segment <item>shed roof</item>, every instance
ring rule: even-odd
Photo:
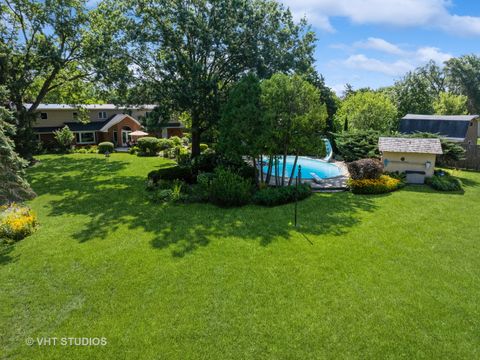
[[[440,140],[436,138],[406,138],[384,137],[380,137],[379,142],[379,150],[382,152],[409,153],[439,154],[443,153],[441,145]]]
[[[451,116],[445,115],[426,115],[408,114],[400,120],[400,133],[410,134],[420,132],[435,133],[456,141],[464,141],[469,127],[472,120],[478,119],[479,115],[455,115]]]

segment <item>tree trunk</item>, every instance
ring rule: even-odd
[[[281,186],[283,187],[284,185],[286,172],[286,168],[287,152],[287,148],[286,146],[284,151],[283,158],[282,171]]]
[[[256,159],[254,155],[252,158],[252,161],[254,169],[255,184],[258,185],[259,181],[258,176],[258,171],[256,161]]]
[[[290,178],[288,184],[288,186],[291,186],[293,179],[295,176],[295,171],[298,159],[298,153],[297,151],[295,158],[291,173]]]
[[[264,181],[263,164],[263,155],[260,155],[260,182],[263,183]]]
[[[268,186],[270,183],[272,173],[273,163],[273,156],[271,155],[269,155],[269,160],[267,173],[265,182]]]
[[[192,159],[200,155],[200,132],[197,127],[192,127],[192,151],[191,155]]]
[[[275,154],[275,184],[278,188],[279,184],[279,169],[278,158]]]

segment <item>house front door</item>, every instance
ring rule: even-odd
[[[132,132],[129,130],[122,130],[122,146],[126,146],[130,139],[130,135],[128,135]]]

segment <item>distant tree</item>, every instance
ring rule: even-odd
[[[463,115],[468,113],[467,106],[468,97],[461,95],[456,95],[452,93],[445,92],[441,92],[438,98],[434,101],[433,106],[435,110],[435,114],[444,115]]]
[[[62,152],[69,152],[71,149],[75,137],[73,133],[69,128],[68,126],[64,126],[63,128],[58,130],[54,131],[54,137],[60,148]]]
[[[433,103],[437,96],[437,94],[430,86],[430,82],[422,75],[417,72],[408,72],[404,78],[396,82],[394,86],[393,94],[398,111],[398,116],[402,117],[409,113],[416,114],[433,114],[434,112]]]
[[[378,140],[381,134],[380,132],[372,130],[358,130],[354,131],[343,132],[334,134],[334,139],[339,155],[341,155],[345,161],[350,162],[365,158],[376,158],[380,156],[378,148]]]
[[[0,205],[12,202],[19,202],[33,198],[35,194],[24,177],[25,176],[24,169],[27,165],[26,161],[14,152],[14,144],[10,137],[13,135],[14,127],[10,124],[12,115],[5,107],[0,106]],[[0,86],[0,104],[4,102],[6,97],[6,93],[4,88]]]
[[[325,82],[324,77],[313,70],[310,74],[306,75],[305,78],[307,80],[315,86],[319,90],[320,94],[320,100],[324,105],[325,103],[328,115],[326,127],[326,132],[332,132],[336,130],[334,121],[336,112],[340,106],[341,101],[332,89],[326,86]]]
[[[55,0],[45,1],[23,0],[2,0],[0,4],[0,85],[5,85],[8,90],[15,118],[16,132],[14,138],[17,151],[25,158],[31,158],[35,145],[35,139],[32,126],[35,120],[35,112],[39,104],[45,100],[50,92],[66,89],[67,84],[102,74],[100,66],[102,59],[100,48],[109,46],[107,39],[94,35],[90,25],[95,19],[87,8],[85,0]],[[33,104],[27,108],[23,106],[27,99]],[[93,71],[93,63],[96,58],[99,66]]]
[[[348,119],[348,129],[357,130],[373,130],[387,132],[395,129],[397,120],[397,111],[391,100],[386,96],[382,94],[369,91],[362,91],[349,96],[343,102],[337,114],[337,120],[340,124],[344,124]]]
[[[285,185],[284,180],[286,173],[286,158],[289,153],[296,154],[295,162],[292,171],[291,178],[293,177],[299,153],[307,151],[319,151],[324,152],[324,147],[322,139],[326,126],[327,113],[326,106],[320,102],[320,95],[318,89],[298,75],[290,76],[278,73],[261,83],[262,92],[261,97],[268,128],[271,133],[270,140],[265,141],[269,147],[270,160],[274,155],[283,154],[283,164],[281,174],[275,178],[280,178],[279,185]],[[269,172],[272,166],[270,161]]]
[[[202,135],[212,131],[218,123],[220,116],[220,107],[229,87],[249,71],[253,72],[260,78],[267,78],[277,71],[286,72],[296,71],[304,73],[312,67],[315,36],[303,20],[298,23],[294,21],[290,11],[275,1],[267,0],[193,0],[189,1],[165,0],[148,1],[144,0],[103,1],[101,11],[110,13],[111,27],[116,27],[119,33],[114,36],[128,51],[117,52],[118,60],[129,62],[129,68],[135,69],[134,79],[146,89],[145,94],[156,103],[164,103],[163,109],[169,106],[179,113],[187,111],[191,116],[192,158],[200,154],[200,142]],[[158,118],[159,124],[167,120],[168,114]]]
[[[455,93],[467,96],[468,100],[467,103],[468,111],[472,114],[480,114],[480,57],[476,55],[466,55],[458,58],[453,58],[447,61],[446,64],[445,70],[449,87]]]

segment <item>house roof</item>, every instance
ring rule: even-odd
[[[437,133],[438,134],[453,140],[457,140],[463,141],[466,136],[468,128],[472,120],[478,119],[479,115],[456,115],[452,116],[442,115],[424,115],[408,114],[400,120],[400,132],[408,134],[419,132]]]
[[[132,106],[109,104],[89,104],[85,105],[77,104],[39,104],[36,110],[38,111],[53,110],[77,110],[80,106],[88,110],[115,110],[122,109],[145,110],[153,110],[157,105],[150,104],[140,105],[130,105]],[[29,103],[23,105],[28,109],[33,105]]]
[[[106,121],[104,122],[103,126],[100,127],[96,130],[103,132],[108,132],[108,129],[112,127],[114,125],[118,123],[127,117],[134,121],[136,123],[141,127],[142,126],[138,120],[131,116],[126,114],[117,114],[112,117]]]
[[[379,150],[382,152],[409,153],[439,154],[443,153],[441,145],[440,140],[436,138],[406,138],[384,137],[379,137]]]

